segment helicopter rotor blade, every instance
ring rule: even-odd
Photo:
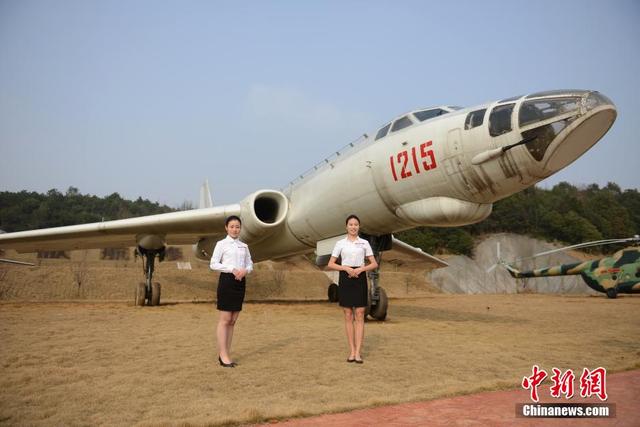
[[[0,263],[4,263],[20,265],[35,266],[35,264],[33,263],[20,261],[8,259],[0,259]]]
[[[528,257],[522,257],[515,260],[514,263],[519,262],[525,260],[533,259],[538,257],[572,249],[576,249],[590,247],[594,246],[614,244],[619,243],[640,242],[640,236],[636,235],[636,236],[629,238],[607,239],[577,244],[538,253]]]
[[[502,262],[500,254],[500,242],[497,242],[496,250],[497,258],[497,262],[489,267],[490,268],[486,269],[486,273],[490,273]]]

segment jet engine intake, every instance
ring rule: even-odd
[[[289,202],[286,196],[282,192],[275,190],[260,190],[245,198],[240,204],[242,225],[241,239],[248,243],[255,243],[263,240],[270,236],[279,228],[283,226],[289,210]]]
[[[279,228],[284,226],[285,220],[287,216],[289,207],[289,202],[286,196],[281,192],[274,190],[260,190],[244,198],[240,203],[240,216],[242,223],[241,240],[251,245],[262,241],[274,234]],[[216,242],[224,237],[224,230],[221,229],[219,235],[213,236],[203,236],[197,243],[192,246],[193,253],[199,260],[206,261],[210,261]]]

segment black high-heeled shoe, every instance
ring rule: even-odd
[[[218,359],[221,366],[227,368],[233,368],[237,365],[236,364],[232,362],[228,363],[224,363],[221,358],[220,355]]]

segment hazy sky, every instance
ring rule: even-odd
[[[215,204],[233,203],[259,188],[282,188],[295,176],[365,132],[371,132],[391,118],[412,109],[440,104],[470,106],[515,95],[551,89],[575,88],[599,90],[612,99],[618,108],[618,120],[602,141],[572,165],[542,183],[546,188],[562,180],[577,184],[617,182],[624,188],[640,188],[640,1],[389,1],[230,1],[0,0],[0,191],[67,189],[70,185],[100,197],[116,192],[127,198],[143,197],[176,207],[187,199],[197,204],[200,183],[209,178]]]

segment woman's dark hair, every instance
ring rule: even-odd
[[[350,219],[356,219],[358,222],[359,225],[361,221],[360,220],[355,214],[351,214],[346,218],[345,225],[347,225]]]
[[[242,224],[241,218],[235,215],[230,215],[232,216],[227,217],[225,223],[225,227],[228,226],[229,222],[236,220],[237,221],[241,224]]]

